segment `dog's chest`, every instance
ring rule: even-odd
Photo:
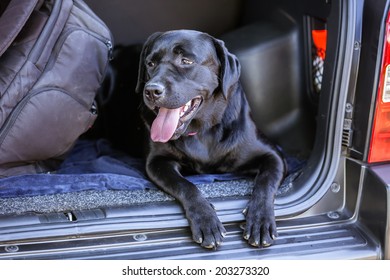
[[[216,143],[211,139],[203,139],[203,141],[199,141],[194,135],[192,139],[188,139],[182,142],[178,147],[181,151],[183,155],[184,162],[182,164],[191,169],[199,173],[220,172],[229,172],[233,170],[236,166],[236,161],[234,158],[234,150],[228,149],[222,145]]]

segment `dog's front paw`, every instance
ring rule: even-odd
[[[249,202],[248,206],[243,212],[246,217],[246,224],[244,230],[243,237],[247,240],[250,245],[257,247],[267,247],[271,245],[277,236],[277,231],[275,219],[274,214],[273,203],[266,205],[260,206],[253,202]]]
[[[208,249],[212,249],[216,248],[221,244],[223,240],[226,235],[226,231],[224,227],[218,218],[214,209],[211,204],[205,203],[192,208],[189,208],[187,212],[187,217],[189,221],[192,233],[193,240],[198,243],[203,247]]]

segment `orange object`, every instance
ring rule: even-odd
[[[327,33],[327,30],[312,30],[312,36],[314,44],[317,50],[317,54],[320,58],[321,57],[324,61],[326,53]]]

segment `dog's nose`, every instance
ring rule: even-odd
[[[144,91],[145,95],[148,99],[155,100],[156,100],[162,97],[165,91],[165,87],[160,84],[156,83],[146,84]]]

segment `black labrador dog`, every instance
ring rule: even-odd
[[[274,211],[274,196],[283,179],[285,171],[284,160],[275,148],[257,129],[250,115],[250,108],[239,81],[240,73],[240,65],[237,58],[227,50],[223,42],[205,33],[189,30],[176,30],[151,35],[144,44],[141,54],[137,87],[136,92],[143,93],[144,108],[143,117],[150,132],[150,144],[146,166],[147,173],[151,180],[163,190],[177,199],[183,207],[191,228],[194,241],[206,248],[215,248],[222,242],[226,232],[213,207],[202,195],[196,186],[184,178],[181,174],[198,173],[217,173],[236,172],[255,173],[254,188],[249,203],[244,211],[246,222],[243,236],[252,246],[270,246],[277,235]]]

